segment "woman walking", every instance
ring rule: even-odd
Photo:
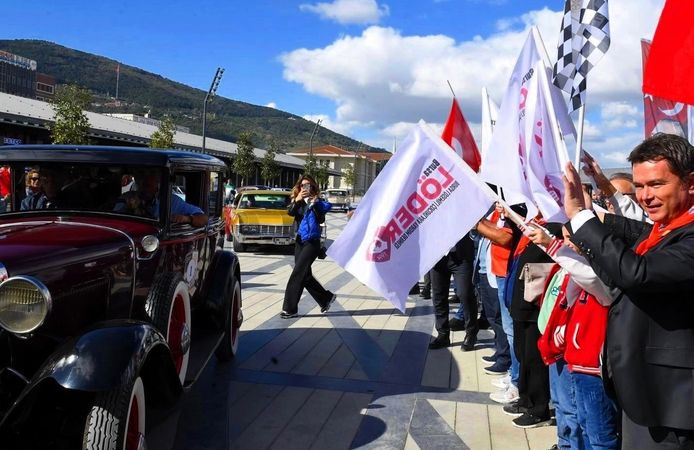
[[[312,275],[311,266],[321,252],[321,231],[320,224],[325,221],[325,213],[331,209],[331,204],[318,198],[319,192],[318,185],[312,177],[304,174],[295,185],[291,194],[291,202],[288,208],[288,214],[294,217],[297,230],[295,249],[295,264],[287,284],[283,306],[280,317],[286,319],[298,317],[298,304],[305,287],[321,308],[321,312],[327,312],[336,297],[333,293],[325,289]]]

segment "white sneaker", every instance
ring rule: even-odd
[[[495,378],[491,380],[491,384],[496,387],[500,389],[506,389],[511,383],[511,376],[509,373],[508,375],[501,377]]]
[[[502,389],[497,391],[490,394],[490,399],[498,403],[504,404],[511,403],[519,399],[519,393],[517,387],[511,384],[507,389]]]

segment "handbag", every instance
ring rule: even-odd
[[[545,283],[555,263],[526,263],[521,270],[519,278],[524,281],[524,299],[526,302],[533,303],[537,302],[543,293],[545,287]]]

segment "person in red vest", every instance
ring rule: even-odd
[[[586,206],[582,195],[579,175],[571,163],[567,164],[565,180],[565,210],[570,219],[571,239],[585,255],[596,273],[607,285],[621,290],[610,309],[606,336],[607,374],[612,378],[618,402],[622,409],[623,448],[653,449],[668,448],[694,448],[694,303],[692,296],[694,284],[694,147],[684,138],[674,135],[659,133],[640,143],[630,154],[637,200],[654,224],[636,221],[613,215],[604,215],[604,224]]]

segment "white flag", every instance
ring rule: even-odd
[[[486,87],[482,87],[482,121],[481,123],[482,127],[481,148],[480,148],[482,157],[484,160],[484,156],[490,144],[495,122],[496,122],[498,114],[498,107],[494,101],[489,96]]]
[[[348,224],[329,248],[327,252],[338,264],[372,289],[387,299],[403,313],[409,290],[427,272],[463,237],[488,210],[492,203],[495,195],[450,147],[421,120],[393,156],[362,199]]]
[[[557,87],[548,82],[548,70],[541,53],[542,44],[537,31],[531,30],[512,73],[499,113],[489,147],[484,155],[482,167],[482,178],[486,181],[502,187],[508,204],[525,203],[528,208],[527,220],[536,216],[538,209],[547,221],[567,221],[563,210],[563,185],[561,181],[562,168],[569,159],[558,123],[571,123],[563,104],[556,105],[552,98],[561,98]]]

